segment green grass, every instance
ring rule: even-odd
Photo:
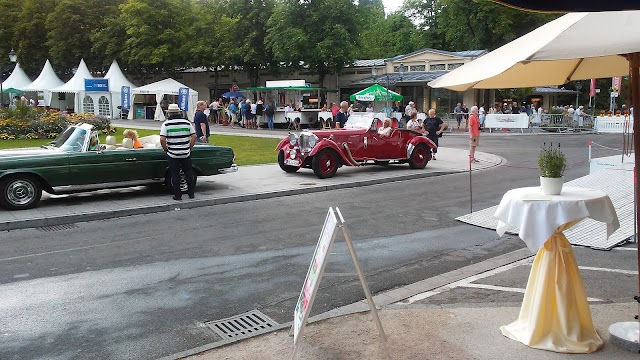
[[[239,166],[248,165],[273,163],[277,162],[277,155],[275,149],[280,140],[272,138],[263,138],[244,136],[218,135],[212,135],[210,139],[210,143],[215,145],[231,147],[234,151],[236,158],[236,162]],[[36,147],[50,143],[52,140],[42,139],[34,140],[0,140],[0,149]],[[159,134],[159,130],[135,129],[140,137]],[[122,132],[124,129],[119,128],[115,135],[118,144],[122,142]],[[106,136],[100,136],[100,142],[104,145]]]

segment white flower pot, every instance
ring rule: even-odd
[[[541,188],[542,192],[546,195],[560,195],[564,182],[564,177],[556,178],[549,178],[540,176],[540,180]]]

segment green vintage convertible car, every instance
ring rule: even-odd
[[[165,155],[160,145],[160,135],[147,136],[139,139],[145,148],[132,149],[132,143],[126,139],[121,147],[115,144],[115,138],[108,136],[106,145],[99,144],[98,134],[91,125],[81,123],[67,128],[58,138],[49,145],[39,148],[7,150],[0,151],[0,205],[8,209],[17,210],[35,207],[40,201],[43,190],[51,194],[58,194],[155,184],[160,184],[169,189],[171,183]],[[228,173],[237,171],[234,154],[231,148],[203,144],[195,146],[191,153],[195,177]],[[186,192],[186,181],[182,178],[181,186]]]

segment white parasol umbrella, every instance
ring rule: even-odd
[[[613,11],[611,12],[569,13],[429,83],[431,87],[438,88],[442,87],[454,90],[530,87],[548,85],[561,85],[573,80],[631,75],[633,118],[635,162],[635,173],[640,175],[640,11]],[[628,339],[638,332],[638,323],[624,323],[620,328],[626,334],[628,342],[634,342],[637,348],[639,339]],[[635,181],[636,192],[636,215],[640,224],[640,182]],[[638,253],[638,267],[640,272],[640,247]],[[640,294],[636,298],[640,305]],[[625,327],[630,324],[632,328]]]
[[[567,14],[485,55],[430,82],[429,86],[436,88],[442,87],[458,91],[462,91],[472,88],[483,89],[529,87],[549,85],[562,85],[569,81],[629,75],[629,62],[626,57],[620,55],[640,52],[640,11],[618,11],[616,12],[578,13]]]

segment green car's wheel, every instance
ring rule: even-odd
[[[180,171],[180,188],[181,192],[185,194],[188,193],[188,187],[184,173],[181,169]],[[171,175],[170,171],[167,171],[166,175],[165,176],[165,186],[166,188],[169,193],[173,194],[173,189]],[[194,186],[196,185],[197,181],[197,176],[194,170],[193,172]]]
[[[29,209],[35,207],[41,199],[42,193],[42,186],[39,181],[32,176],[24,174],[26,175],[14,175],[6,177],[0,181],[0,190],[2,193],[0,199],[1,204],[8,209],[13,210],[20,210]]]

